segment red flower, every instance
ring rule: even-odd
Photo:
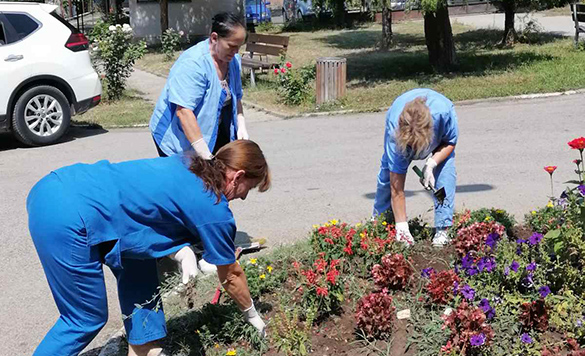
[[[325,242],[332,245],[334,244],[333,240],[330,238],[325,238],[324,241]]]
[[[279,69],[277,68],[274,69],[274,74],[277,75],[279,74]]]
[[[285,69],[284,67],[280,69],[281,73],[286,73],[286,67]]]
[[[581,137],[579,138],[573,139],[572,141],[568,142],[568,145],[573,149],[584,150],[585,148],[585,137]]]
[[[340,272],[333,268],[327,274],[326,280],[331,283],[334,284],[336,283],[336,277],[340,274],[338,273]]]
[[[328,294],[328,289],[326,288],[317,287],[316,290],[317,295],[320,296],[327,296]]]
[[[292,66],[291,62],[286,62],[286,64],[285,64],[287,68],[290,68],[288,69],[292,68]]]
[[[545,165],[544,170],[547,172],[552,175],[557,168],[557,166],[546,166]]]
[[[349,246],[346,246],[343,250],[346,254],[351,255],[353,254],[353,249],[352,251],[351,245],[347,245]]]

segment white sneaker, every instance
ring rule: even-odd
[[[200,259],[198,262],[199,268],[202,273],[206,274],[210,274],[217,273],[217,267],[214,265],[209,263],[203,259]]]
[[[432,243],[433,246],[438,247],[442,247],[446,245],[450,240],[446,228],[437,228]]]

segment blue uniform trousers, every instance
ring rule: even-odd
[[[453,225],[454,202],[456,187],[455,153],[453,152],[447,159],[436,167],[434,171],[436,180],[435,187],[438,189],[444,187],[446,192],[446,197],[442,205],[434,198],[435,216],[435,227],[440,228],[445,228]],[[391,196],[390,173],[386,159],[386,154],[384,154],[381,161],[381,166],[377,181],[377,189],[374,204],[374,209],[373,214],[378,215],[392,209],[391,204]]]
[[[105,324],[108,318],[108,311],[103,269],[103,257],[97,246],[89,246],[85,227],[76,207],[77,203],[68,190],[61,182],[56,174],[51,174],[39,181],[30,194],[27,202],[30,232],[59,312],[60,316],[35,351],[34,356],[61,356],[78,355],[91,341]],[[157,291],[158,281],[155,259],[145,260],[122,259],[122,270],[113,270],[118,282],[118,291],[122,313],[128,317],[124,322],[129,342],[133,344],[142,344],[167,336],[163,310],[155,308],[156,300],[152,300]],[[140,309],[134,304],[144,304]]]

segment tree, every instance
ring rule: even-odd
[[[452,30],[449,17],[447,0],[421,0],[421,7],[424,18],[424,24],[425,40],[429,55],[429,62],[434,69],[441,72],[451,70],[456,64],[456,56]]]
[[[168,28],[168,0],[159,0],[160,8],[160,18],[161,36]]]
[[[377,9],[382,8],[382,34],[381,49],[387,49],[391,47],[393,38],[392,25],[392,17],[391,0],[373,0],[372,5]]]

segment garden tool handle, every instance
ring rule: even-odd
[[[419,166],[414,165],[412,168],[415,173],[422,179],[424,177],[422,171],[417,167]]]

